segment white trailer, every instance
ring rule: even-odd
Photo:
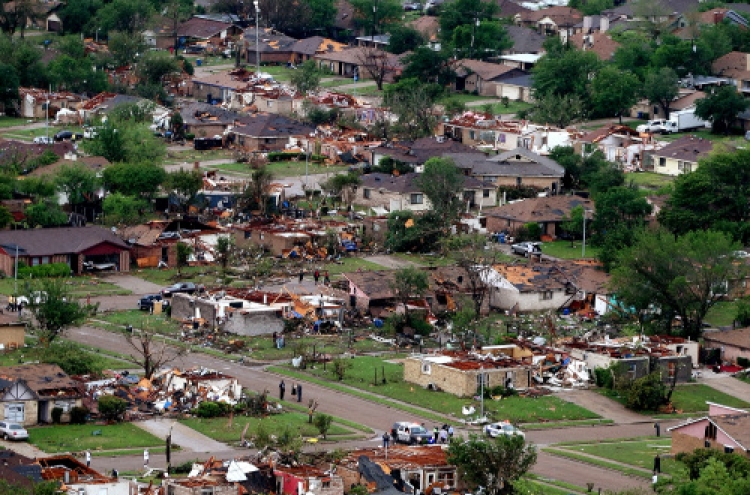
[[[676,111],[670,112],[670,119],[664,122],[662,132],[667,133],[674,133],[688,130],[711,127],[711,123],[696,116],[694,108],[688,110]]]

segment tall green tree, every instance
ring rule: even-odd
[[[514,494],[514,484],[536,463],[537,457],[536,448],[531,444],[526,444],[524,437],[512,435],[499,435],[494,438],[484,438],[471,434],[467,440],[460,439],[451,443],[447,452],[448,462],[456,466],[460,477],[469,487],[472,491],[481,487],[490,495]],[[476,462],[479,458],[483,462]]]
[[[583,101],[577,94],[561,95],[551,92],[541,94],[536,94],[534,103],[528,114],[529,118],[534,122],[542,124],[551,124],[560,128],[564,128],[585,118],[587,114],[586,106]]]
[[[673,192],[658,216],[659,223],[676,235],[680,235],[692,231],[712,229],[728,233],[734,239],[746,245],[750,242],[750,173],[750,150],[744,149],[716,153],[700,161],[699,167],[693,172],[679,176],[675,181]]]
[[[390,37],[387,49],[390,53],[399,54],[407,52],[411,52],[417,48],[425,44],[425,40],[422,34],[414,28],[407,26],[392,26],[389,31]]]
[[[397,0],[351,0],[351,4],[354,9],[357,22],[364,30],[367,36],[378,35],[385,34],[387,27],[398,23],[403,13],[403,9],[401,3]]]
[[[450,158],[432,157],[425,163],[423,173],[415,180],[416,184],[429,200],[431,205],[431,210],[440,218],[444,219],[446,228],[457,217],[461,210],[462,206],[461,192],[463,192],[464,176]]]
[[[12,65],[0,63],[0,103],[6,108],[12,108],[15,103],[19,101],[19,78],[15,68]]]
[[[639,234],[632,247],[621,252],[616,262],[617,266],[612,273],[612,287],[618,299],[626,306],[641,311],[651,308],[657,308],[663,331],[673,333],[672,322],[673,317],[679,317],[682,324],[680,335],[698,340],[702,334],[702,323],[708,311],[720,300],[733,291],[736,285],[744,278],[745,268],[743,263],[739,263],[735,253],[740,246],[724,233],[709,230],[688,233],[679,237],[665,230],[650,231],[646,230]]]
[[[145,52],[146,48],[145,41],[140,33],[129,33],[117,31],[110,31],[108,38],[108,46],[113,62],[116,67],[121,67],[128,66],[136,61],[138,55]]]
[[[404,69],[402,73],[402,80],[414,79],[423,83],[435,83],[441,86],[445,86],[452,82],[455,77],[455,73],[451,65],[451,61],[450,54],[445,51],[435,51],[428,47],[421,46],[416,48],[413,52],[407,55],[403,59]]]
[[[514,46],[501,22],[487,20],[458,26],[453,30],[451,38],[449,42],[449,47],[457,57],[485,60],[491,58],[496,57],[504,50]]]
[[[28,300],[27,308],[31,313],[41,341],[46,347],[57,338],[69,327],[83,322],[90,313],[93,307],[81,304],[72,298],[67,285],[64,280],[56,279],[46,279],[29,285],[29,290],[23,294]]]
[[[310,92],[318,90],[320,86],[321,72],[314,60],[308,60],[301,65],[292,75],[291,80],[292,84],[301,95],[306,95]]]
[[[555,54],[549,53],[541,58],[533,69],[534,78],[533,83],[533,89],[536,94],[543,95],[553,94],[559,97],[576,96],[583,101],[588,101],[590,94],[590,82],[600,68],[602,64],[596,54],[590,51],[583,51],[572,49],[567,49]]]
[[[137,73],[144,84],[162,84],[162,78],[170,74],[179,73],[181,69],[178,63],[168,52],[162,51],[148,51],[141,56],[138,60],[137,67]]]
[[[98,186],[98,180],[96,174],[93,170],[82,164],[75,163],[61,167],[56,174],[55,181],[60,192],[66,194],[69,203],[73,205],[85,202],[90,199]]]
[[[391,284],[391,289],[394,293],[394,297],[404,306],[404,313],[408,319],[408,302],[413,299],[422,297],[429,288],[429,280],[426,272],[414,267],[408,267],[397,270],[394,274],[394,278]]]
[[[203,186],[203,177],[200,171],[191,170],[187,171],[181,169],[168,174],[164,184],[165,188],[174,193],[183,209],[190,205],[194,200],[197,194]]]
[[[53,201],[48,199],[44,199],[26,207],[25,211],[26,223],[30,227],[54,227],[64,225],[68,223],[68,214],[62,211],[57,201]]]
[[[665,118],[669,118],[671,104],[678,94],[678,77],[676,73],[673,69],[664,66],[663,68],[649,72],[646,76],[643,87],[643,96],[649,100],[649,103],[658,105],[662,108]]]
[[[414,139],[431,135],[437,122],[434,110],[435,101],[442,92],[442,88],[436,84],[432,83],[427,84],[414,78],[405,78],[385,89],[383,103],[394,114],[399,116],[395,128],[396,132],[401,136],[407,139]]]
[[[88,32],[87,29],[92,21],[97,12],[101,7],[101,0],[68,0],[64,6],[60,11],[60,16],[64,29],[66,33],[77,33]]]
[[[361,179],[358,173],[354,172],[350,172],[345,174],[341,173],[333,176],[323,184],[321,186],[331,194],[334,196],[340,196],[342,200],[347,206],[351,206],[356,188],[362,183]]]
[[[696,102],[695,115],[712,123],[712,132],[719,133],[729,134],[737,118],[738,114],[746,110],[750,105],[750,101],[740,94],[734,86],[730,85],[712,89],[711,93],[706,97]]]
[[[636,75],[628,71],[622,71],[613,66],[606,66],[596,74],[592,82],[592,90],[593,106],[598,114],[605,116],[617,116],[621,125],[623,115],[637,102],[640,89],[640,81]]]
[[[106,168],[102,173],[103,185],[111,192],[118,192],[126,195],[143,197],[149,200],[158,190],[161,185],[165,180],[167,175],[163,167],[146,162],[132,164],[130,163],[117,163]]]
[[[142,217],[148,205],[145,200],[132,196],[128,196],[117,192],[107,196],[102,203],[102,207],[105,217],[105,221],[109,224],[113,225],[118,224],[125,224],[129,225],[138,223]]]
[[[452,38],[454,30],[462,26],[476,26],[476,22],[479,21],[481,26],[482,21],[492,21],[499,10],[498,4],[493,2],[481,0],[456,0],[451,2],[447,2],[443,5],[439,20],[440,22],[440,36],[443,41],[449,43]]]
[[[97,11],[94,23],[101,31],[101,35],[107,36],[110,31],[118,31],[133,34],[142,32],[154,13],[154,8],[152,4],[149,0],[114,0],[101,6]]]

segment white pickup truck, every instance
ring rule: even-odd
[[[640,133],[659,133],[664,132],[665,126],[668,121],[663,119],[656,120],[650,120],[644,124],[640,125],[636,127],[636,131]]]

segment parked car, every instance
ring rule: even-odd
[[[422,10],[422,6],[420,3],[414,2],[407,2],[409,3],[404,3],[403,6],[404,11],[418,11]]]
[[[19,424],[5,421],[0,421],[0,437],[6,440],[26,440],[29,436],[27,430]]]
[[[180,283],[177,283],[163,289],[162,288],[161,295],[163,297],[170,297],[176,293],[182,293],[193,294],[197,292],[201,293],[205,290],[204,286],[195,284],[191,282],[184,282]]]
[[[161,301],[165,307],[169,305],[169,301],[163,298],[161,294],[149,294],[151,295],[146,295],[139,300],[137,304],[138,309],[142,311],[146,310],[150,310],[153,306],[154,302]]]
[[[205,47],[200,45],[190,45],[185,48],[185,53],[188,54],[200,54],[204,52],[205,51]]]
[[[69,130],[60,131],[54,135],[54,141],[61,141],[74,139],[79,140],[83,139],[84,135],[81,133],[75,133]]]
[[[522,242],[511,245],[511,249],[512,253],[522,255],[526,257],[530,255],[541,255],[542,252],[541,247],[541,243],[537,242],[532,242],[528,241],[526,242]]]
[[[498,422],[496,423],[489,424],[484,427],[484,431],[486,435],[494,438],[502,435],[511,436],[520,436],[525,438],[525,434],[520,430],[513,425],[509,423],[503,422]]]
[[[647,133],[659,133],[663,132],[665,125],[667,121],[663,119],[657,119],[655,120],[650,120],[643,124],[636,127],[636,132]]]
[[[92,127],[87,127],[84,127],[83,138],[86,139],[93,139],[97,137],[98,135],[98,128]]]
[[[52,137],[46,136],[38,136],[33,139],[33,143],[36,144],[53,144],[54,141]]]
[[[415,444],[428,443],[430,439],[433,435],[418,423],[406,422],[399,422],[394,424],[391,430],[391,435],[396,442],[404,443],[412,445]]]

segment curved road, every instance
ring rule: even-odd
[[[380,436],[394,421],[408,419],[429,424],[433,422],[406,414],[387,406],[309,383],[305,383],[303,401],[313,398],[319,402],[319,411],[330,414],[365,425],[375,430],[376,434],[370,439],[336,445],[342,448],[372,447],[378,445]],[[643,479],[625,476],[617,472],[564,459],[541,452],[532,472],[545,478],[556,479],[583,486],[587,483],[593,483],[604,490],[619,490],[629,487],[648,487],[649,483]],[[527,438],[539,447],[567,440],[594,440],[608,438],[621,438],[653,434],[653,423],[644,423],[609,426],[582,427],[533,431],[527,433]],[[247,388],[260,391],[266,389],[276,397],[280,377],[264,370],[261,366],[253,367],[230,362],[203,353],[191,353],[180,358],[178,364],[185,367],[201,366],[218,370],[234,376]],[[127,345],[121,335],[92,327],[82,327],[68,331],[68,337],[88,345],[122,353],[127,352]],[[143,466],[140,456],[110,458],[96,458],[93,464],[98,469],[106,470],[116,467],[120,470],[137,470]],[[199,454],[190,450],[174,454],[173,464],[196,458]],[[233,450],[225,452],[212,452],[218,457],[228,458],[249,453],[243,450]],[[164,456],[153,454],[152,466],[163,467],[165,462]],[[324,444],[310,450],[327,449]]]

